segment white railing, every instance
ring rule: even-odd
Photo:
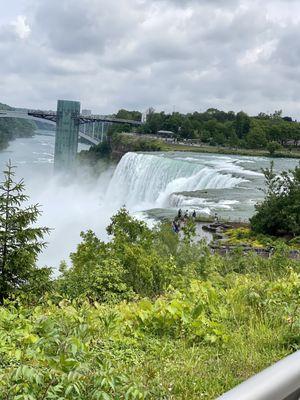
[[[285,358],[259,373],[236,387],[220,397],[216,400],[300,400],[300,351],[298,351],[293,354]]]

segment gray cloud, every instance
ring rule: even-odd
[[[205,5],[222,6],[222,8],[226,8],[230,7],[239,3],[239,1],[237,0],[185,0],[154,0],[155,2],[162,3],[167,3],[175,5],[179,7],[183,7],[199,5],[201,6]]]
[[[283,0],[266,0],[263,5],[257,0],[235,0],[229,1],[209,0],[121,0],[109,3],[104,0],[45,0],[23,0],[28,6],[25,17],[30,29],[23,36],[16,28],[17,17],[25,11],[20,11],[10,23],[0,24],[0,78],[1,101],[20,106],[54,108],[57,98],[81,99],[84,107],[89,107],[98,112],[112,112],[121,107],[144,109],[153,106],[158,109],[189,111],[211,107],[246,111],[253,113],[283,108],[285,114],[290,114],[299,119],[300,115],[299,88],[299,74],[300,48],[298,39],[300,24],[296,10],[300,11],[300,7],[296,1],[291,1],[289,10]]]
[[[103,51],[105,46],[114,45],[120,38],[129,34],[131,28],[136,22],[133,13],[126,9],[127,3],[122,0],[119,2],[119,6],[115,3],[108,3],[103,0],[98,1],[94,0],[83,0],[79,2],[72,0],[54,0],[41,2],[37,7],[34,21],[36,29],[49,46],[62,53],[81,53],[97,51]]]

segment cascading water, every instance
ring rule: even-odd
[[[41,203],[43,212],[38,221],[39,225],[54,228],[46,239],[49,243],[39,260],[39,266],[48,265],[57,268],[62,259],[68,260],[70,252],[75,250],[77,244],[81,241],[80,232],[92,229],[102,240],[107,240],[106,228],[112,215],[124,204],[137,216],[146,219],[149,224],[149,218],[155,220],[162,217],[173,218],[176,214],[175,209],[182,208],[208,214],[219,213],[226,218],[241,219],[249,218],[253,213],[255,204],[263,197],[263,193],[256,188],[263,187],[264,179],[260,170],[269,167],[270,159],[252,157],[174,152],[170,153],[140,154],[130,153],[124,156],[117,167],[106,170],[96,179],[88,169],[83,168],[77,171],[76,179],[71,180],[53,176],[54,136],[37,136],[18,139],[10,143],[9,149],[0,153],[0,165],[2,171],[10,158],[17,167],[17,177],[25,179],[27,193],[30,197],[30,203]],[[297,160],[276,158],[274,167],[276,172],[297,166]]]
[[[107,240],[106,228],[112,215],[124,204],[137,216],[146,219],[149,224],[149,218],[155,220],[162,217],[171,218],[176,215],[175,209],[182,208],[208,214],[219,213],[226,218],[242,219],[249,218],[253,213],[255,204],[262,198],[263,193],[256,188],[263,187],[264,179],[259,169],[269,167],[270,159],[251,157],[179,152],[169,153],[142,154],[130,153],[125,155],[116,168],[106,170],[97,179],[91,175],[89,169],[79,169],[76,179],[71,180],[53,176],[54,136],[37,136],[30,138],[21,138],[11,142],[7,151],[0,152],[0,165],[2,171],[9,158],[17,167],[17,177],[25,179],[27,193],[30,197],[30,203],[41,203],[43,212],[38,221],[39,225],[54,228],[46,239],[49,243],[39,260],[39,266],[47,265],[57,267],[62,259],[68,260],[70,252],[75,250],[77,244],[81,241],[80,232],[92,229],[102,240]],[[295,167],[298,160],[274,159],[276,171]]]
[[[169,199],[172,194],[176,192],[193,191],[204,189],[212,189],[231,188],[236,186],[245,180],[243,178],[235,177],[227,171],[223,173],[211,167],[182,160],[147,154],[127,153],[120,161],[114,173],[106,194],[106,200],[120,206],[124,204],[128,207],[136,209],[142,209],[154,207],[164,207],[169,205]]]

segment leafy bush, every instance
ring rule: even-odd
[[[41,398],[46,399],[76,399],[80,400],[101,399],[107,400],[115,398],[124,399],[143,399],[146,395],[123,373],[119,373],[109,360],[103,357],[101,349],[101,337],[98,330],[101,325],[97,312],[93,313],[94,309],[83,303],[80,307],[63,300],[59,305],[55,306],[49,302],[41,307],[26,309],[17,304],[7,304],[6,308],[0,308],[0,341],[1,345],[0,360],[0,386],[1,398],[20,400]]]
[[[273,170],[273,162],[270,169],[263,170],[266,181],[266,195],[264,201],[260,204],[256,204],[256,213],[250,220],[252,229],[256,232],[273,235],[279,235],[288,234],[293,236],[300,234],[300,167],[297,167],[293,170],[287,171],[283,171],[280,175],[276,175]]]
[[[275,155],[277,149],[278,150],[282,148],[282,147],[279,143],[275,141],[270,141],[272,142],[268,142],[267,146],[267,150],[268,150],[271,156],[274,155]]]
[[[159,140],[127,135],[121,133],[117,134],[113,134],[111,142],[112,151],[117,150],[122,150],[123,152],[134,151],[158,151],[162,150],[162,144]]]
[[[127,306],[125,313],[126,317],[124,321],[125,326],[135,329],[141,329],[149,334],[164,335],[169,335],[176,338],[181,338],[185,337],[194,342],[198,340],[211,343],[226,341],[228,337],[225,326],[220,323],[220,300],[221,291],[213,287],[210,282],[203,282],[194,280],[191,283],[187,291],[176,291],[158,299],[153,303],[146,299],[141,301],[134,306],[131,304]],[[124,306],[122,306],[122,312],[124,310]]]
[[[117,301],[132,298],[136,295],[145,296],[151,296],[161,293],[170,283],[175,266],[171,257],[167,255],[163,257],[158,253],[154,245],[155,237],[152,231],[142,222],[131,217],[125,209],[121,209],[112,219],[112,222],[107,229],[112,238],[109,243],[105,243],[96,237],[92,231],[82,234],[83,241],[78,247],[76,252],[71,255],[72,269],[62,269],[63,273],[59,281],[59,288],[66,294],[73,298],[83,295],[99,301]]]
[[[148,298],[113,305],[81,300],[60,300],[65,293],[45,297],[37,306],[26,305],[23,300],[0,307],[0,392],[3,398],[24,400],[30,398],[61,399],[148,399],[166,398],[213,399],[236,384],[297,348],[300,342],[300,323],[298,308],[300,289],[299,262],[287,259],[284,254],[279,253],[272,259],[263,259],[256,256],[226,259],[212,255],[212,265],[208,264],[209,269],[207,279],[192,279],[186,286],[179,289],[170,288],[163,294],[152,299]],[[254,266],[247,271],[239,269],[243,262]]]

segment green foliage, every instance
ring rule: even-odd
[[[141,121],[142,117],[142,116],[141,112],[137,111],[131,111],[123,109],[120,109],[116,114],[112,115],[113,118],[122,119],[128,120]],[[131,132],[132,128],[131,124],[127,124],[121,123],[123,124],[116,124],[116,123],[109,126],[108,132],[108,136],[112,136],[117,133]]]
[[[0,392],[3,399],[81,399],[122,399],[126,400],[145,399],[212,399],[299,347],[300,339],[300,323],[298,308],[300,289],[300,261],[289,259],[284,245],[279,244],[271,258],[265,259],[253,254],[243,255],[238,252],[228,257],[211,254],[204,242],[196,243],[193,237],[195,227],[193,222],[186,227],[183,238],[174,234],[169,223],[162,223],[153,230],[129,215],[125,209],[121,209],[113,218],[107,230],[112,240],[103,243],[91,230],[82,234],[82,241],[71,257],[71,268],[62,263],[60,276],[55,281],[56,290],[35,301],[24,291],[12,302],[7,300],[0,308]],[[40,271],[40,275],[35,274],[35,285],[47,281],[47,271]],[[251,233],[241,229],[235,236],[241,240]]]
[[[40,213],[38,205],[29,206],[22,208],[23,203],[28,201],[28,197],[24,193],[24,181],[14,182],[14,168],[9,161],[7,168],[4,172],[4,180],[0,185],[0,302],[21,287],[34,285],[35,273],[45,276],[42,271],[37,272],[35,264],[38,255],[45,246],[43,239],[44,235],[48,233],[49,229],[44,227],[40,228],[35,226]],[[44,270],[45,274],[49,276],[50,271]]]
[[[172,231],[170,223],[157,226],[153,231],[148,228],[145,223],[130,216],[124,207],[113,218],[107,230],[112,239],[107,243],[102,241],[91,231],[82,234],[83,241],[78,246],[76,252],[71,254],[72,267],[68,269],[64,263],[61,268],[62,274],[57,282],[60,291],[71,298],[85,297],[100,302],[116,303],[122,300],[127,300],[146,296],[151,297],[159,295],[172,286],[177,288],[185,286],[190,279],[196,276],[204,276],[205,257],[209,258],[206,246],[194,243],[195,225],[191,220],[183,230],[182,240]]]
[[[263,259],[253,254],[246,257],[236,256],[228,258],[203,254],[202,262],[204,266],[206,278],[193,277],[178,289],[170,288],[159,296],[114,304],[101,304],[88,300],[60,300],[66,294],[62,292],[51,298],[46,297],[36,305],[27,305],[24,301],[8,302],[0,309],[0,394],[6,399],[127,399],[188,398],[193,400],[198,398],[213,399],[243,380],[298,348],[300,341],[300,323],[298,309],[300,286],[300,267],[299,262],[288,259],[283,250],[279,250],[271,259]],[[122,233],[127,243],[148,240],[148,231],[145,239],[141,228],[134,222],[135,227]],[[120,218],[116,217],[113,229],[119,230],[121,218],[129,223],[124,211]],[[85,252],[86,260],[93,254]],[[78,276],[78,285],[83,277]]]
[[[145,398],[145,392],[140,390],[124,373],[120,373],[110,360],[103,356],[101,334],[105,329],[101,319],[103,313],[87,304],[76,305],[66,301],[61,301],[58,305],[54,305],[49,301],[43,305],[27,309],[19,304],[6,304],[6,308],[0,308],[0,341],[1,345],[0,358],[0,388],[1,398],[18,400],[37,399],[76,399],[80,400],[101,399],[105,400],[112,399],[140,400]]]
[[[81,234],[83,239],[82,243],[78,245],[77,251],[71,255],[72,264],[72,268],[68,270],[64,262],[61,266],[61,271],[62,275],[58,281],[58,287],[60,291],[71,298],[85,297],[93,300],[97,300],[101,302],[117,302],[121,300],[131,298],[133,293],[124,281],[124,270],[119,260],[108,256],[109,252],[108,245],[97,238],[93,232],[89,231]]]
[[[249,133],[250,129],[250,125],[251,121],[248,115],[245,113],[241,111],[242,112],[237,113],[236,117],[235,126],[236,134],[238,138],[242,139]]]
[[[82,150],[77,154],[77,158],[80,163],[88,164],[90,166],[94,167],[96,173],[99,175],[99,171],[106,166],[107,163],[109,163],[111,155],[111,147],[107,140],[103,142],[92,146],[87,150]]]
[[[256,232],[274,235],[281,235],[285,234],[292,235],[299,235],[300,231],[300,167],[296,167],[295,170],[283,171],[280,175],[276,175],[273,170],[273,162],[270,169],[263,170],[266,182],[266,195],[264,201],[260,204],[256,205],[256,213],[250,220],[252,229]]]
[[[155,134],[160,130],[169,130],[173,132],[175,137],[180,140],[185,139],[196,139],[212,146],[219,145],[233,147],[242,147],[256,149],[264,149],[269,142],[275,142],[283,146],[293,146],[297,147],[300,139],[300,124],[288,117],[282,117],[281,112],[277,111],[270,115],[261,113],[257,116],[250,117],[245,112],[241,111],[236,114],[232,111],[226,112],[211,108],[204,112],[197,112],[186,114],[175,113],[167,114],[163,112],[157,113],[152,109],[147,116],[147,122],[140,129],[141,133],[150,134]]]
[[[275,141],[272,141],[267,144],[267,149],[272,157],[274,154],[275,156],[276,150],[279,150],[281,147],[279,143]]]
[[[128,124],[114,124],[109,128],[108,135],[109,139],[107,143],[91,147],[89,151],[82,151],[79,156],[80,160],[88,161],[95,165],[99,159],[112,158],[120,159],[127,151],[143,151],[186,150],[187,148],[184,144],[168,143],[143,136],[143,134],[156,135],[159,130],[165,130],[173,132],[173,137],[179,141],[185,141],[189,143],[194,139],[201,147],[189,147],[189,151],[214,152],[224,154],[233,154],[239,149],[237,154],[254,155],[267,155],[274,156],[276,151],[281,157],[299,157],[298,153],[300,138],[300,124],[289,117],[283,117],[280,110],[269,115],[262,113],[251,117],[241,110],[236,114],[232,111],[226,112],[211,108],[204,112],[198,112],[183,114],[176,112],[169,114],[162,112],[158,113],[153,109],[149,110],[146,123],[137,128],[133,128]],[[115,117],[136,120],[141,120],[141,114],[136,111],[119,110]]]
[[[99,144],[95,146],[91,146],[89,150],[85,151],[81,151],[78,156],[79,160],[95,165],[99,160],[114,158],[118,158],[127,152],[136,151],[159,151],[163,149],[162,143],[158,140],[143,137],[139,137],[129,134],[125,134],[126,130],[122,129],[119,134],[115,132],[112,136],[109,141]]]
[[[27,121],[23,119],[11,118],[0,118],[0,150],[8,146],[9,141],[17,137],[25,137],[32,136],[34,132],[35,128],[35,124],[31,122]],[[0,103],[0,109],[7,110],[12,110],[12,108],[4,104]]]
[[[246,147],[253,148],[265,148],[267,144],[267,139],[266,134],[262,127],[257,125],[255,125],[248,134],[246,138]]]
[[[72,268],[64,269],[59,284],[64,293],[73,298],[83,295],[101,302],[112,301],[114,302],[139,296],[151,296],[161,293],[170,283],[174,266],[172,258],[167,255],[161,256],[154,245],[156,239],[154,233],[142,222],[131,217],[125,209],[121,209],[113,218],[107,230],[112,237],[110,242],[106,243],[97,238],[94,233],[90,231],[82,235],[83,241],[78,247],[76,252],[71,255]]]
[[[124,109],[120,109],[115,115],[115,118],[120,119],[133,120],[137,121],[141,121],[142,113],[138,111],[129,111]]]
[[[241,228],[230,229],[226,231],[226,239],[225,244],[228,245],[239,246],[245,244],[252,247],[259,248],[268,247],[272,243],[272,239],[263,235],[259,235],[254,233],[250,228],[240,227]]]
[[[105,141],[106,142],[99,143],[99,144],[95,146],[91,146],[89,150],[86,152],[91,153],[96,155],[94,156],[106,157],[110,155],[110,148],[109,143]]]
[[[128,151],[158,151],[162,150],[162,144],[158,140],[140,137],[135,136],[131,135],[117,134],[113,134],[111,141],[111,148],[112,152],[119,152],[124,153]]]
[[[196,234],[196,225],[192,218],[191,220],[190,217],[185,224],[182,229],[184,235],[184,239],[182,239],[188,243],[191,243]]]
[[[228,339],[226,329],[220,322],[220,305],[219,301],[221,292],[215,288],[208,282],[192,281],[187,290],[174,292],[158,299],[152,303],[147,300],[143,300],[135,305],[121,306],[122,311],[125,315],[124,326],[130,330],[135,330],[139,329],[151,335],[165,336],[166,335],[176,338],[186,338],[193,342],[203,341],[207,343],[226,342]]]

